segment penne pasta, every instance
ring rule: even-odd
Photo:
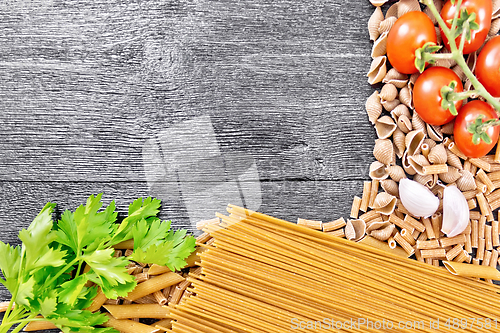
[[[359,212],[361,204],[362,199],[360,197],[356,196],[354,196],[352,205],[351,210],[350,216],[353,218],[357,219],[359,215]]]
[[[104,308],[116,319],[144,318],[163,319],[170,318],[170,312],[168,307],[157,304],[132,304],[128,305],[104,305]]]
[[[345,227],[346,223],[346,222],[343,217],[340,218],[334,221],[325,223],[322,224],[323,230],[325,232],[333,231],[341,228]]]
[[[110,315],[108,315],[108,321],[101,326],[107,327],[111,327],[123,333],[150,333],[159,332],[160,329],[144,324],[131,320],[125,319],[118,319],[114,318]]]
[[[318,230],[322,230],[322,221],[313,220],[298,218],[297,223],[299,225],[313,229]]]
[[[172,272],[169,272],[153,277],[150,279],[137,285],[138,286],[125,297],[125,298],[132,301],[168,287],[176,284],[184,280],[182,276],[176,273]]]
[[[38,331],[47,330],[58,329],[52,322],[45,320],[35,320],[37,321],[32,321],[27,324],[24,328],[23,331]]]
[[[490,266],[485,266],[479,265],[478,266],[479,262],[472,260],[476,265],[471,265],[463,263],[452,262],[448,261],[443,261],[444,266],[446,267],[449,272],[455,275],[466,277],[472,277],[488,279],[496,280],[500,280],[500,272],[494,268]]]
[[[371,181],[364,181],[363,191],[361,200],[360,209],[363,212],[367,212],[369,206],[370,200],[370,195],[371,191],[372,183]]]
[[[492,228],[490,225],[486,225],[485,228],[485,249],[489,251],[493,250],[492,237]]]
[[[452,237],[445,237],[440,239],[439,241],[442,247],[452,246],[458,244],[464,244],[466,240],[466,238],[465,234],[459,234],[459,235]]]

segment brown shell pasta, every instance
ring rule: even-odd
[[[409,157],[410,156],[420,153],[421,146],[425,138],[425,135],[423,131],[419,130],[413,130],[407,134],[405,138],[405,143]]]
[[[397,127],[393,120],[390,116],[384,116],[376,120],[375,126],[376,132],[376,133],[379,139],[386,139],[390,137],[396,129]]]
[[[500,18],[500,0],[492,0],[492,18],[493,20],[499,18]]]
[[[399,98],[402,103],[409,108],[413,108],[412,92],[410,90],[407,84],[399,91]]]
[[[389,32],[392,27],[397,20],[397,19],[394,15],[383,20],[380,24],[378,30],[379,28],[379,33],[381,34],[385,32]]]
[[[380,99],[378,91],[374,91],[370,97],[367,100],[365,104],[365,108],[368,115],[369,121],[374,125],[376,121],[381,114],[383,109],[381,103],[380,104]]]
[[[402,157],[406,147],[405,146],[405,133],[403,132],[398,128],[394,131],[393,136],[393,140],[395,147],[396,155],[400,158]]]
[[[406,175],[402,167],[398,165],[394,165],[387,167],[387,171],[390,178],[394,180],[395,182],[399,182],[401,179],[406,178]]]
[[[447,161],[447,155],[445,146],[443,144],[439,144],[430,150],[430,152],[428,156],[428,161],[433,164],[445,164]]]
[[[361,219],[356,219],[352,220],[348,220],[344,229],[345,235],[346,238],[350,240],[357,241],[361,239],[365,234],[366,228],[366,222]]]
[[[394,68],[391,68],[386,74],[382,81],[384,83],[390,83],[394,84],[397,88],[401,88],[407,84],[408,80],[408,76],[399,72]]]
[[[400,0],[398,3],[398,17],[400,17],[405,14],[412,11],[421,11],[420,4],[418,0]]]
[[[386,179],[379,182],[384,191],[394,196],[399,197],[399,187],[397,183],[394,180],[390,179]]]
[[[377,39],[374,43],[372,48],[371,57],[374,58],[381,56],[384,56],[387,52],[387,42],[388,32],[383,32]]]
[[[398,4],[397,2],[393,4],[392,4],[387,11],[385,17],[386,19],[390,17],[397,17],[398,15]]]
[[[384,227],[370,231],[370,236],[381,241],[385,241],[390,238],[395,229],[395,225],[389,222],[386,222],[386,224]]]
[[[441,131],[443,134],[447,134],[449,135],[453,134],[454,130],[454,121],[452,121],[446,124],[441,126]]]
[[[495,18],[497,19],[492,20],[489,32],[488,31],[488,36],[493,36],[497,35],[500,30],[500,18]]]
[[[412,129],[412,123],[410,119],[405,115],[401,115],[398,120],[397,125],[400,130],[404,133],[409,133]]]
[[[373,204],[373,209],[380,213],[384,215],[389,215],[393,213],[396,206],[397,201],[396,197],[385,192],[382,192],[378,193]]]
[[[373,85],[373,84],[381,82],[385,76],[387,72],[386,63],[387,59],[386,56],[379,56],[381,57],[376,57],[372,62],[369,70],[367,74],[368,80],[369,83]]]
[[[424,134],[427,134],[426,124],[420,117],[417,112],[413,112],[412,121],[412,125],[414,130],[420,130],[424,132]]]
[[[426,124],[427,131],[427,135],[432,139],[435,141],[442,141],[444,137],[441,131],[441,127],[439,126],[437,126]]]
[[[435,184],[435,182],[434,175],[426,175],[416,174],[415,176],[414,174],[413,180],[419,183],[428,187],[428,188],[432,188]]]
[[[381,103],[385,110],[389,112],[390,112],[394,109],[401,103],[399,100],[400,99],[395,99],[391,101],[387,101],[381,100]]]
[[[374,11],[370,17],[368,21],[368,30],[370,38],[370,40],[374,41],[378,38],[380,34],[379,31],[379,27],[382,21],[384,20],[384,16],[382,11],[380,7],[376,7]]]
[[[371,4],[374,6],[379,7],[383,5],[387,2],[389,1],[387,0],[370,0]]]
[[[380,95],[381,100],[389,101],[393,101],[398,95],[398,92],[396,87],[392,84],[385,84],[382,88],[379,95]]]
[[[389,165],[394,164],[395,160],[395,153],[394,146],[391,140],[387,139],[376,139],[375,141],[375,145],[373,150],[373,154],[378,161],[386,165]]]
[[[447,157],[447,163],[451,166],[457,168],[458,170],[462,170],[463,168],[460,158],[455,154],[448,149],[446,149]]]
[[[434,140],[427,138],[425,139],[424,139],[423,143],[427,144],[429,146],[429,150],[430,149],[434,148],[437,144]]]
[[[468,191],[475,190],[477,187],[473,174],[468,170],[462,170],[461,173],[461,177],[455,181],[458,188],[462,191]]]
[[[378,180],[382,180],[387,178],[389,174],[388,173],[386,165],[378,161],[375,161],[370,164],[369,171],[369,175],[371,179]]]
[[[409,162],[409,160],[408,151],[406,150],[403,155],[402,160],[402,166],[405,172],[410,175],[415,175],[416,173],[415,169],[413,167]]]
[[[403,104],[399,104],[391,111],[391,115],[396,122],[397,122],[400,116],[404,115],[409,119],[411,119],[411,114],[407,106]]]
[[[457,168],[450,166],[449,165],[448,172],[439,174],[439,179],[444,182],[450,184],[448,183],[452,183],[456,181],[462,176]]]
[[[429,161],[421,154],[417,154],[408,157],[408,161],[409,163],[414,169],[417,173],[423,175],[424,173],[422,167],[425,166],[430,165]]]

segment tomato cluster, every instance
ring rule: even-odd
[[[448,91],[459,94],[463,92],[462,80],[451,69],[436,66],[425,69],[416,81],[413,90],[413,99],[415,110],[424,121],[431,125],[443,125],[455,119],[454,130],[454,139],[457,147],[469,157],[479,157],[488,153],[498,140],[499,130],[497,126],[488,128],[487,133],[493,142],[488,144],[482,140],[474,145],[472,138],[473,134],[469,131],[479,115],[483,122],[492,119],[498,119],[497,111],[488,103],[480,101],[472,101],[463,105],[462,100],[456,98],[443,100],[442,88],[446,86],[450,87]],[[490,29],[492,13],[492,0],[463,0],[458,17],[464,20],[469,16],[475,14],[474,27],[471,31],[469,40],[464,43],[463,54],[474,52],[483,47],[478,55],[474,74],[487,91],[494,97],[500,97],[500,36],[493,38],[485,44],[484,43]],[[405,14],[398,18],[388,35],[387,44],[387,56],[390,63],[400,73],[411,74],[420,72],[416,66],[416,51],[427,45],[437,44],[435,25],[427,15],[419,11],[414,11]],[[441,11],[441,16],[449,28],[457,10],[456,1],[447,0]],[[450,50],[453,50],[442,29],[441,34],[444,46]],[[458,49],[462,38],[460,34],[454,41]],[[450,110],[452,105],[458,112],[458,116],[453,115]]]

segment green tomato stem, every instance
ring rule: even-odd
[[[451,92],[449,95],[448,100],[451,101],[458,101],[462,100],[478,95],[478,91],[476,90],[468,90],[470,91],[460,92]]]
[[[453,28],[456,29],[456,24],[459,14],[462,0],[456,0],[456,9],[455,16],[452,22],[452,29],[449,29],[435,6],[433,0],[422,0],[422,3],[428,6],[428,7],[436,18],[439,25],[444,34],[448,38],[452,59],[460,66],[467,77],[475,88],[475,94],[484,98],[495,108],[496,113],[500,116],[500,102],[491,95],[478,80],[468,66],[463,56],[463,45],[465,42],[465,38],[463,32],[459,48],[457,45],[454,36],[454,32]]]

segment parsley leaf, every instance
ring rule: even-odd
[[[161,222],[158,218],[149,223],[143,219],[137,223],[132,233],[134,241],[134,251],[130,257],[130,259],[140,262],[154,263],[159,265],[166,266],[173,271],[183,268],[186,264],[185,259],[195,250],[195,238],[191,236],[186,237],[186,230],[174,231],[170,231],[171,223],[170,221]]]
[[[0,333],[7,333],[12,326],[19,325],[13,330],[18,331],[31,319],[39,315],[52,322],[65,333],[79,332],[86,333],[118,332],[111,328],[100,328],[94,327],[106,322],[108,317],[99,313],[92,313],[87,310],[100,287],[107,297],[113,299],[126,295],[136,287],[135,278],[127,273],[126,267],[131,259],[143,262],[164,264],[174,271],[185,266],[185,258],[195,249],[195,239],[191,236],[186,236],[186,231],[170,231],[171,221],[162,222],[156,217],[159,212],[160,201],[152,198],[138,199],[129,205],[128,216],[120,223],[116,223],[117,219],[116,207],[114,202],[103,209],[101,199],[103,194],[88,197],[85,205],[81,205],[73,212],[66,209],[57,223],[52,222],[52,214],[55,204],[47,203],[28,228],[20,231],[19,235],[22,245],[14,247],[0,241],[0,267],[3,277],[0,282],[12,293],[13,309],[7,309],[0,325]],[[115,257],[112,245],[134,237],[135,251],[131,257]],[[89,281],[94,282],[95,286],[87,287]]]

